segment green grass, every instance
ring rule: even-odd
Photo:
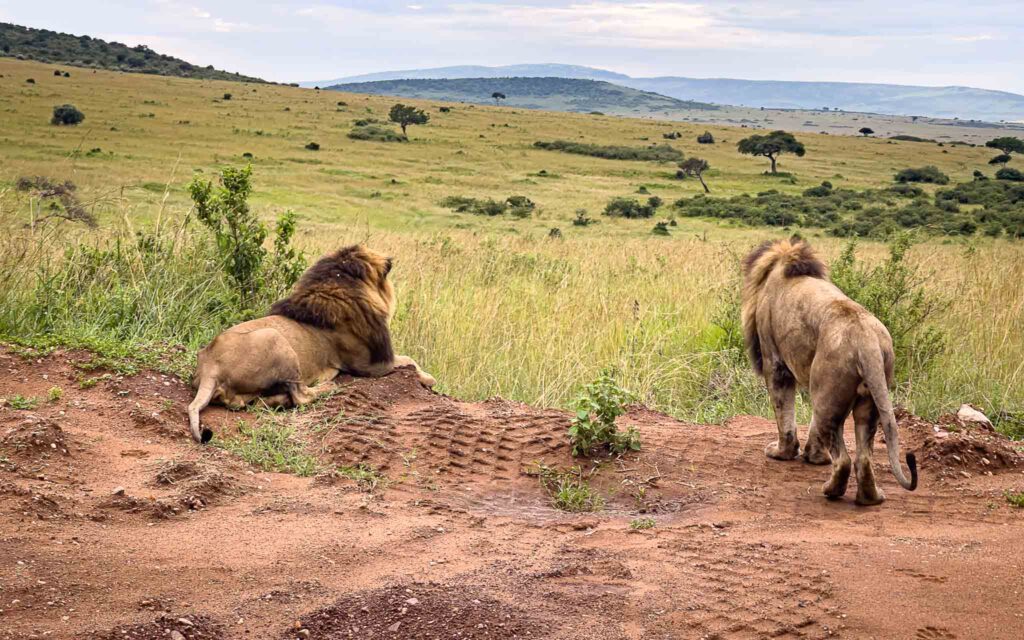
[[[303,477],[312,476],[317,472],[319,464],[316,458],[306,453],[304,445],[296,435],[293,428],[277,423],[272,416],[264,416],[253,426],[240,426],[239,436],[214,440],[215,444],[238,456],[248,463],[265,471],[290,473]]]
[[[337,473],[342,476],[351,479],[356,483],[360,490],[371,493],[387,485],[387,478],[381,473],[376,470],[370,465],[363,463],[355,465],[343,465],[336,468]]]
[[[40,405],[40,399],[36,397],[26,396],[16,394],[4,399],[5,403],[15,410],[34,410]]]
[[[1008,503],[1012,506],[1018,508],[1024,508],[1024,491],[1015,492],[1007,490],[1004,495]]]
[[[629,524],[629,528],[632,530],[646,530],[654,527],[657,524],[653,518],[639,518],[637,519],[633,519]]]
[[[576,466],[568,470],[559,470],[539,463],[535,472],[538,476],[542,488],[547,492],[554,507],[560,510],[575,513],[600,511],[604,505],[604,499],[597,491],[590,487],[581,468]]]

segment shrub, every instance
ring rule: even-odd
[[[318,143],[314,142],[310,142],[306,144],[304,148],[308,150],[315,151],[319,151],[321,147]]]
[[[232,99],[232,94],[230,93],[224,93],[223,96],[223,100],[228,101]]]
[[[662,136],[664,139],[668,139],[673,140],[681,138],[682,134],[678,132],[670,132],[668,133],[663,133]]]
[[[443,106],[439,107],[439,112],[442,113],[449,113],[451,110],[451,108],[446,106]]]
[[[642,205],[638,200],[630,198],[623,198],[613,198],[606,206],[603,212],[603,215],[614,217],[635,218],[649,218],[654,216],[657,208],[653,203],[661,204],[660,198],[656,200],[650,198],[647,204]]]
[[[918,183],[930,183],[944,185],[949,183],[949,177],[934,166],[930,165],[919,168],[907,168],[897,173],[894,177],[895,181],[901,183],[915,182]]]
[[[652,234],[662,236],[670,236],[670,230],[668,229],[669,223],[666,221],[663,222],[657,222],[652,229]]]
[[[388,142],[407,142],[407,137],[390,128],[370,124],[363,126],[357,126],[350,131],[347,135],[350,139],[371,141]]]
[[[478,215],[495,216],[507,213],[519,218],[524,218],[529,216],[535,208],[535,203],[525,196],[511,196],[502,201],[497,201],[489,198],[485,200],[461,196],[449,196],[441,201],[441,206],[452,209],[457,212]]]
[[[225,273],[235,284],[242,302],[251,301],[267,286],[286,288],[292,285],[305,268],[305,258],[290,247],[290,243],[295,230],[295,215],[288,211],[278,218],[275,230],[274,253],[270,260],[262,245],[268,234],[266,227],[250,209],[247,201],[251,191],[251,165],[243,169],[225,168],[221,175],[220,186],[215,189],[211,181],[204,182],[196,178],[188,185],[198,220],[213,233],[218,253]]]
[[[915,142],[923,142],[934,143],[936,140],[923,138],[917,136],[901,134],[899,135],[890,136],[890,140],[904,141]]]
[[[401,128],[403,137],[406,133],[407,126],[412,125],[421,125],[426,124],[429,120],[429,115],[421,109],[417,109],[412,106],[404,105],[399,103],[392,106],[389,112],[389,119],[393,122],[398,124]]]
[[[54,70],[53,76],[60,77],[62,74],[60,70]]]
[[[705,131],[705,132],[697,137],[697,143],[702,144],[714,144],[715,140],[713,136],[709,131]]]
[[[1024,182],[1024,173],[1014,168],[1005,167],[996,172],[995,177],[997,180],[1001,180],[1017,182]]]
[[[17,180],[15,187],[17,191],[30,194],[45,203],[45,207],[40,207],[38,214],[33,220],[33,224],[37,225],[50,219],[57,219],[75,222],[81,222],[91,227],[97,226],[97,220],[79,201],[75,193],[77,186],[70,181],[57,182],[45,177],[38,176],[33,178],[22,177]]]
[[[862,127],[858,132],[864,136],[866,137],[874,134],[874,130],[869,127]]]
[[[896,358],[896,379],[900,384],[928,370],[932,363],[944,352],[946,344],[944,333],[934,326],[934,319],[948,307],[947,303],[927,291],[924,286],[927,276],[906,262],[906,253],[911,245],[909,234],[900,234],[891,242],[889,259],[874,267],[864,267],[856,261],[856,240],[849,241],[835,262],[830,265],[832,282],[851,298],[865,307],[885,325],[892,336]]]
[[[573,142],[562,140],[556,140],[551,142],[538,141],[533,144],[537,148],[581,155],[585,155],[607,159],[647,161],[681,161],[684,156],[681,152],[667,145],[654,145],[647,147],[631,147],[612,145],[599,145]]]
[[[588,226],[592,224],[596,224],[598,221],[589,217],[586,209],[581,208],[576,210],[575,217],[571,223],[575,226]]]
[[[652,528],[657,524],[653,518],[646,517],[631,520],[628,527],[632,530],[644,530]]]
[[[806,197],[825,197],[831,195],[833,192],[833,185],[828,181],[823,181],[820,186],[807,189],[802,193]]]
[[[1011,161],[1012,157],[1008,154],[1001,154],[994,157],[988,161],[988,164],[993,165],[1004,165]]]
[[[53,107],[53,114],[51,120],[51,124],[56,125],[78,125],[85,119],[85,115],[73,105],[68,104]]]
[[[597,448],[605,448],[612,453],[619,454],[629,451],[635,451],[641,448],[639,433],[632,426],[625,432],[618,431],[615,422],[616,418],[624,414],[628,403],[634,401],[634,396],[628,391],[620,387],[615,380],[617,373],[614,369],[605,369],[595,381],[585,386],[584,390],[575,402],[576,414],[568,431],[573,456],[588,456]]]

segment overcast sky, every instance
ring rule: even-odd
[[[664,2],[523,0],[518,2],[473,1],[453,2],[370,0],[292,2],[253,0],[105,0],[98,2],[77,0],[0,0],[0,21],[149,46],[188,61],[280,81],[321,80],[378,71],[464,64],[492,65],[552,62],[593,66],[638,76],[663,75],[760,79],[858,81],[932,85],[963,85],[1024,93],[1024,1],[870,0]]]

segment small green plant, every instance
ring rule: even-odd
[[[597,492],[590,487],[581,468],[577,466],[567,470],[559,470],[543,464],[537,464],[535,473],[539,478],[541,485],[548,494],[554,507],[561,510],[574,513],[599,511],[604,507],[604,500]]]
[[[320,147],[319,143],[315,142],[310,142],[305,145],[305,149],[312,151],[319,151],[321,147]]]
[[[1004,494],[1007,501],[1010,505],[1016,508],[1024,508],[1024,491],[1018,491],[1016,492],[1007,490]]]
[[[268,234],[267,228],[249,208],[248,198],[252,191],[251,178],[252,167],[248,165],[244,169],[224,168],[221,177],[221,185],[215,189],[212,182],[194,179],[188,187],[199,219],[214,235],[217,249],[225,272],[237,286],[243,302],[251,301],[268,285],[282,289],[290,287],[305,268],[305,258],[292,248],[290,243],[295,230],[295,216],[289,211],[279,217],[275,230],[274,253],[269,259],[263,243]]]
[[[598,221],[588,216],[588,210],[581,208],[576,210],[575,217],[572,221],[573,226],[588,226],[597,223]]]
[[[40,402],[38,398],[30,396],[24,396],[16,394],[7,398],[6,399],[6,403],[12,408],[18,410],[32,410],[37,408]]]
[[[669,224],[666,220],[661,222],[657,222],[652,229],[652,235],[669,236],[671,231],[668,228]]]
[[[642,447],[639,434],[633,426],[624,432],[617,431],[615,419],[626,412],[626,405],[634,400],[634,396],[628,391],[619,386],[616,381],[617,370],[606,368],[594,382],[586,385],[584,391],[575,401],[576,414],[568,431],[568,435],[572,446],[572,456],[589,456],[596,448],[607,447],[609,451],[615,454],[638,450]]]
[[[271,417],[261,419],[255,427],[240,426],[238,436],[222,440],[215,440],[215,444],[240,457],[248,463],[267,471],[292,473],[304,477],[314,475],[318,467],[317,459],[306,453],[303,444],[297,440],[293,428],[279,424]]]
[[[650,529],[654,527],[656,523],[653,518],[637,518],[639,519],[634,519],[630,522],[629,526],[631,530],[643,530]]]
[[[356,482],[359,489],[368,493],[373,493],[376,489],[385,486],[387,482],[387,478],[370,465],[364,463],[360,463],[355,465],[345,465],[337,467],[337,473]]]
[[[47,395],[48,402],[53,403],[57,402],[61,400],[63,396],[63,392],[62,388],[56,386],[49,389]]]

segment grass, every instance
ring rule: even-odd
[[[387,478],[368,464],[360,463],[356,465],[345,465],[339,466],[336,470],[338,474],[354,481],[360,490],[371,493],[387,485]]]
[[[16,394],[4,399],[4,402],[12,408],[18,410],[34,410],[40,405],[40,399],[36,397],[26,396]]]
[[[1024,491],[1015,492],[1007,490],[1004,495],[1008,503],[1012,506],[1018,508],[1024,508]]]
[[[655,520],[652,518],[639,518],[637,519],[633,519],[629,524],[630,530],[645,530],[653,528],[656,524]]]
[[[418,128],[408,144],[381,144],[347,139],[355,118],[384,118],[395,99],[292,88],[97,72],[50,79],[38,63],[0,59],[0,129],[5,151],[0,180],[0,339],[39,353],[58,344],[89,349],[107,360],[101,369],[117,372],[140,366],[190,377],[196,351],[227,325],[264,312],[276,290],[239,313],[206,234],[197,227],[186,187],[195,174],[210,180],[223,166],[242,166],[253,153],[253,211],[268,223],[286,208],[300,217],[295,242],[313,255],[359,240],[393,256],[399,305],[391,327],[398,351],[412,356],[439,379],[439,390],[469,400],[498,396],[543,406],[569,407],[583,385],[611,365],[621,371],[619,382],[647,405],[688,420],[718,422],[740,413],[771,415],[766,393],[716,320],[735,286],[739,257],[759,241],[791,232],[745,227],[726,221],[681,217],[669,237],[652,237],[651,225],[671,212],[663,206],[652,221],[600,216],[600,224],[573,226],[577,210],[600,211],[609,200],[644,189],[668,203],[703,192],[697,180],[674,180],[674,165],[555,153],[533,147],[533,141],[565,139],[593,145],[643,148],[655,140],[709,161],[716,174],[708,177],[717,198],[775,189],[795,196],[827,179],[837,188],[876,189],[892,184],[893,173],[908,166],[934,165],[955,182],[969,180],[974,169],[989,172],[990,149],[799,133],[808,155],[781,160],[793,183],[765,176],[765,162],[735,153],[735,142],[752,130],[722,126],[460,105]],[[1024,403],[1024,243],[975,237],[927,240],[911,248],[907,260],[928,274],[924,287],[952,301],[934,323],[955,339],[955,348],[896,390],[897,401],[928,417],[970,402],[992,415],[1020,415]],[[37,225],[40,203],[13,188],[19,176],[74,180],[78,198],[100,222],[97,230],[69,223]],[[449,196],[483,199],[518,193],[537,205],[529,217],[460,215],[440,205]],[[48,125],[54,104],[78,104],[88,119],[76,129]],[[804,232],[831,262],[844,244],[811,229]],[[876,265],[888,254],[883,244],[864,242],[857,259]],[[313,155],[300,149],[314,135],[323,148]],[[717,143],[697,146],[695,138],[708,129]],[[402,99],[436,114],[436,102]],[[113,157],[87,157],[91,147],[114,153]],[[668,129],[682,133],[680,140],[662,140]],[[230,102],[209,99],[232,91]],[[560,239],[548,239],[551,228],[561,229]],[[810,416],[801,402],[801,421]]]
[[[240,426],[239,436],[214,440],[215,444],[240,457],[248,463],[265,471],[290,473],[303,477],[313,476],[318,471],[318,462],[316,458],[306,453],[304,446],[296,436],[294,429],[276,422],[272,416],[262,416],[255,426]]]
[[[581,468],[577,466],[567,470],[560,470],[538,463],[536,470],[541,485],[548,494],[554,507],[560,510],[575,513],[600,511],[604,505],[604,499],[600,494],[590,487]]]

